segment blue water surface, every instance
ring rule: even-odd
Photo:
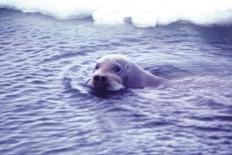
[[[76,19],[70,20],[58,20],[51,17],[5,9],[0,9],[0,153],[6,155],[56,155],[60,154],[75,155],[157,155],[166,154],[181,155],[196,155],[200,154],[215,155],[232,155],[232,26],[228,25],[220,26],[215,25],[204,27],[184,22],[173,23],[169,25],[146,28],[138,28],[130,24],[118,25],[95,25],[90,18],[80,20]],[[144,68],[157,75],[166,78],[167,83],[160,88],[130,89],[116,94],[100,97],[91,94],[85,84],[91,75],[96,60],[104,55],[113,53],[123,54]]]

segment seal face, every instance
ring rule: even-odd
[[[98,60],[95,66],[94,72],[93,75],[88,84],[92,89],[99,91],[117,91],[125,88],[125,84],[127,80],[128,68],[128,63],[127,58],[126,58],[123,56],[113,54],[115,55],[108,55]]]
[[[158,77],[146,71],[141,68],[124,56],[115,54],[111,54],[103,57],[98,60],[95,66],[94,72],[91,78],[88,82],[88,85],[94,90],[98,92],[116,91],[121,90],[127,88],[143,88],[147,86],[152,86],[156,87],[162,80]]]

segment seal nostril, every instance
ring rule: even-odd
[[[107,81],[107,77],[103,76],[101,78],[101,82],[106,82]]]
[[[95,75],[94,78],[95,81],[99,81],[100,77],[97,75]]]

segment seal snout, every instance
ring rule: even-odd
[[[120,77],[117,76],[113,74],[98,72],[99,73],[95,73],[92,78],[90,82],[90,86],[94,89],[98,91],[114,91],[119,90],[124,88],[123,84],[122,86],[122,82],[120,78]]]
[[[93,80],[94,78],[94,82],[99,83],[106,83],[108,78],[106,77],[108,76],[102,75],[94,75]]]

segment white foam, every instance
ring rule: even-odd
[[[132,22],[137,26],[142,27],[146,27],[160,25],[164,25],[180,20],[186,20],[196,24],[206,25],[211,24],[217,24],[232,23],[232,0],[0,0],[0,7],[8,7],[18,9],[24,12],[39,12],[46,15],[50,15],[55,17],[59,19],[82,18],[88,16],[92,16],[96,24],[123,24],[125,19],[130,18]]]

